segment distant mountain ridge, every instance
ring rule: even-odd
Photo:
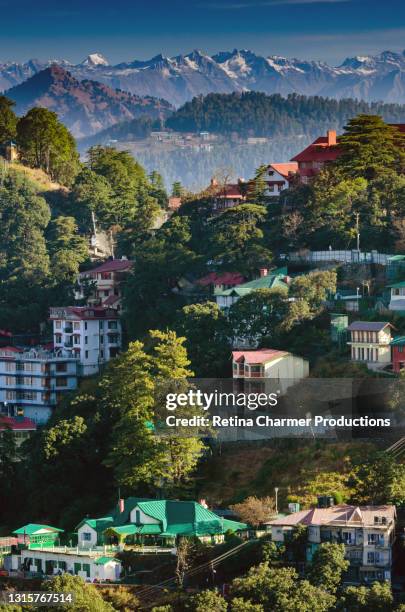
[[[0,90],[5,90],[22,82],[55,63],[67,70],[78,80],[94,80],[137,95],[164,98],[177,107],[196,96],[211,93],[229,93],[249,90],[284,94],[295,93],[336,98],[358,98],[369,102],[378,101],[405,103],[405,52],[399,53],[386,51],[374,56],[358,56],[345,59],[341,65],[334,67],[323,62],[273,56],[263,57],[251,51],[235,49],[231,51],[221,52],[211,56],[196,50],[188,54],[169,57],[158,55],[149,60],[136,60],[113,65],[100,53],[92,53],[81,63],[74,65],[65,60],[50,60],[44,63],[34,59],[22,64],[10,62],[0,65]]]
[[[64,68],[56,64],[51,66],[33,75],[29,79],[10,89],[6,93],[9,98],[15,101],[17,114],[23,114],[34,106],[42,106],[56,112],[61,120],[70,130],[75,137],[81,137],[88,136],[119,122],[145,116],[154,119],[164,119],[173,109],[167,101],[149,97],[143,97],[115,89],[96,81],[87,79],[80,81]]]

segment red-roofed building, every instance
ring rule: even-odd
[[[232,355],[233,365],[233,378],[249,380],[256,379],[277,379],[280,383],[280,387],[284,391],[293,384],[309,375],[309,365],[307,361],[286,351],[263,348],[264,349],[252,350],[233,351]]]
[[[202,287],[211,289],[214,293],[225,290],[244,283],[246,279],[239,273],[227,272],[222,273],[218,274],[219,273],[212,272],[203,277],[196,281],[196,284]]]
[[[132,270],[133,262],[126,259],[110,259],[93,269],[81,272],[77,278],[77,289],[75,295],[75,300],[82,300],[86,299],[88,304],[108,306],[119,310],[121,309],[122,285],[126,275]]]
[[[298,171],[301,182],[306,183],[312,178],[318,174],[326,164],[335,161],[341,154],[337,139],[336,131],[332,130],[328,130],[327,135],[319,137],[310,145],[300,153],[293,157],[291,161],[298,163]]]
[[[4,416],[0,414],[0,439],[2,436],[4,431],[8,430],[12,431],[15,439],[17,448],[28,438],[35,432],[37,427],[34,421],[28,418],[24,417],[18,417],[14,418],[12,417]]]
[[[287,163],[275,163],[268,166],[265,179],[268,185],[268,190],[267,195],[270,197],[278,197],[282,191],[289,188],[291,179],[298,173],[298,162],[289,162]]]
[[[240,180],[236,183],[219,184],[217,180],[213,178],[207,191],[213,198],[213,210],[219,213],[230,208],[232,208],[246,201],[246,191],[247,185],[244,181]]]

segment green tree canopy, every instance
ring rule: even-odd
[[[53,278],[57,282],[73,282],[79,270],[79,265],[87,259],[88,255],[88,245],[86,239],[78,234],[78,229],[74,217],[59,216],[52,220],[47,230],[48,238],[48,249],[51,259],[51,266]]]
[[[231,589],[231,595],[242,598],[253,603],[262,605],[265,610],[271,610],[275,612],[325,612],[330,609],[335,600],[333,596],[322,589],[312,585],[306,580],[299,580],[297,572],[292,568],[274,568],[263,562],[260,566],[251,568],[245,577],[234,579]]]
[[[184,307],[177,317],[176,328],[180,334],[185,336],[187,350],[193,369],[198,377],[217,377],[225,374],[229,368],[231,345],[230,341],[231,331],[227,319],[224,314],[215,302],[206,302],[201,304],[192,304]]]
[[[329,593],[335,594],[342,580],[342,574],[349,568],[349,562],[345,558],[345,548],[344,544],[328,543],[322,543],[315,552],[307,575],[312,584],[322,588]]]
[[[395,128],[385,123],[382,118],[376,115],[361,114],[348,121],[345,127],[345,132],[338,140],[344,154],[339,158],[339,165],[347,176],[369,179],[375,178],[379,174],[383,174],[389,169],[404,170],[405,155],[403,149],[403,135]]]
[[[40,168],[50,175],[52,179],[70,187],[79,169],[79,159],[74,138],[67,129],[58,119],[56,113],[45,108],[33,108],[18,122],[17,135],[21,158],[31,167]]]
[[[253,291],[247,295],[242,297],[229,308],[229,321],[233,332],[234,338],[243,338],[254,346],[256,342],[263,346],[266,341],[269,341],[279,333],[280,327],[288,311],[287,292],[277,289],[268,289],[264,288]]]
[[[17,117],[15,114],[14,109],[15,103],[3,95],[0,95],[0,144],[6,142],[6,141],[15,139],[17,132]]]

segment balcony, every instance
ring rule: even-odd
[[[73,348],[73,343],[71,339],[69,340],[67,340],[63,343],[66,348]]]
[[[72,334],[73,332],[73,326],[71,325],[66,325],[63,329],[64,333],[68,334]]]

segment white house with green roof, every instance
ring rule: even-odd
[[[216,302],[220,308],[229,308],[242,297],[249,294],[253,291],[260,289],[278,289],[288,291],[289,280],[287,266],[269,271],[264,268],[260,270],[260,277],[256,279],[217,293],[215,295]]]
[[[174,545],[178,536],[194,536],[203,541],[221,541],[227,531],[241,532],[248,528],[247,524],[221,518],[203,505],[193,501],[159,500],[131,497],[124,500],[120,500],[117,506],[108,516],[96,519],[86,518],[77,526],[78,544],[80,548],[93,547],[117,542],[131,544]]]
[[[393,311],[405,311],[405,281],[401,281],[390,285],[389,286],[391,294],[390,298],[389,309]]]

